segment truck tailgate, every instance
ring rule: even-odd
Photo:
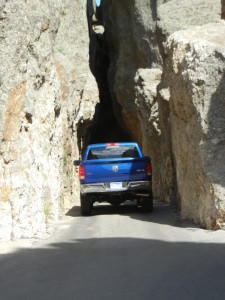
[[[108,161],[93,161],[95,160],[85,162],[85,170],[86,176],[85,183],[100,182],[121,181],[146,180],[147,175],[146,174],[146,161],[141,158],[136,159],[128,159]]]

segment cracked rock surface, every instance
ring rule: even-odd
[[[76,1],[24,1],[8,1],[0,0],[0,55],[1,59],[0,76],[0,136],[1,140],[0,149],[0,239],[4,240],[35,237],[43,237],[53,229],[65,207],[72,204],[79,193],[78,182],[73,179],[76,175],[72,165],[72,160],[79,157],[79,148],[82,142],[82,136],[78,136],[78,127],[87,125],[93,117],[98,99],[98,91],[96,82],[90,71],[89,64],[89,35],[86,14],[87,2],[82,0]]]

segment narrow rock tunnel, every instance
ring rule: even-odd
[[[110,63],[107,48],[104,39],[104,29],[101,23],[101,18],[100,7],[97,7],[97,13],[88,18],[90,34],[90,67],[92,72],[95,77],[99,90],[99,103],[96,107],[95,114],[92,124],[81,124],[78,128],[78,137],[82,142],[81,152],[83,152],[88,144],[99,143],[113,142],[128,141],[132,140],[131,136],[124,130],[119,119],[116,115],[115,111],[118,111],[118,106],[115,110],[116,102],[114,104],[111,96],[107,73]]]
[[[94,143],[116,141],[126,141],[130,140],[130,136],[125,132],[119,123],[117,118],[116,118],[114,106],[110,93],[108,80],[107,78],[107,74],[109,66],[109,60],[102,35],[96,34],[97,49],[95,53],[95,60],[93,72],[95,76],[99,89],[100,102],[96,109],[96,115],[91,133],[90,143]]]

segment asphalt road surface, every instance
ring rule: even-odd
[[[98,300],[105,299],[122,300],[143,299],[164,300],[191,300],[221,300],[225,300],[225,231],[212,232],[199,228],[191,223],[181,220],[175,210],[161,204],[155,204],[155,209],[153,213],[144,213],[139,209],[132,205],[116,207],[102,205],[95,208],[91,217],[80,217],[79,208],[72,208],[61,221],[55,235],[45,240],[33,242],[3,243],[0,246],[0,300],[16,299],[20,300],[53,299]]]

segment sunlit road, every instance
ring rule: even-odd
[[[164,205],[156,204],[154,213],[146,214],[132,205],[119,207],[105,206],[95,208],[91,217],[81,217],[77,208],[70,210],[67,215],[60,223],[59,228],[54,236],[44,241],[40,241],[10,253],[0,254],[0,300],[15,299],[19,300],[54,299],[77,300],[94,299],[135,299],[172,300],[176,299],[215,300],[225,300],[225,231],[210,232],[196,227],[190,223],[181,221],[175,211]]]

